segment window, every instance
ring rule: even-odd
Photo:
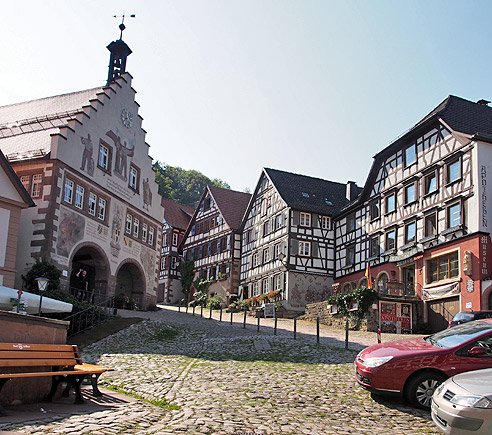
[[[231,235],[228,235],[227,238],[226,246],[226,250],[230,250],[231,246]]]
[[[322,216],[321,219],[321,228],[327,230],[331,229],[330,228],[330,218],[326,216]]]
[[[370,214],[371,220],[375,220],[375,219],[379,218],[380,214],[380,208],[379,201],[375,201],[370,204]]]
[[[127,214],[126,221],[126,227],[125,231],[127,234],[131,234],[132,230],[133,218],[130,214]]]
[[[250,242],[254,241],[254,234],[252,229],[251,229],[247,231],[246,236],[246,243],[252,243]]]
[[[106,146],[102,144],[99,145],[98,166],[105,171],[109,171],[109,158],[110,154],[109,147]]]
[[[415,202],[416,200],[416,184],[414,183],[406,186],[405,187],[405,204],[409,204]]]
[[[370,257],[374,257],[379,255],[380,253],[380,239],[379,235],[371,238],[370,245]]]
[[[459,276],[459,270],[458,253],[457,252],[430,260],[427,263],[427,283],[430,283]]]
[[[178,235],[177,233],[173,233],[172,240],[172,242],[173,246],[177,246],[178,244]]]
[[[29,186],[30,184],[30,176],[21,176],[20,179],[21,182],[26,191],[29,192],[30,190]]]
[[[432,129],[432,130],[423,136],[423,146],[424,150],[428,149],[437,143],[440,138],[440,137],[439,133],[437,129]]]
[[[424,191],[426,195],[434,192],[437,191],[437,172],[435,171],[425,177],[424,182]]]
[[[106,204],[106,200],[101,198],[99,198],[99,202],[98,219],[105,221]]]
[[[268,248],[263,250],[263,264],[268,263],[270,260],[270,249]]]
[[[153,245],[154,241],[154,232],[155,232],[154,228],[149,228],[148,239],[148,243],[149,245]]]
[[[93,216],[96,216],[97,197],[93,192],[89,193],[88,210],[89,214]]]
[[[65,183],[64,194],[64,201],[71,204],[73,200],[73,194],[74,184],[72,180],[66,179]]]
[[[349,215],[347,218],[347,232],[355,230],[356,226],[356,224],[355,215]]]
[[[311,215],[310,213],[300,212],[300,224],[301,226],[310,227],[311,225]]]
[[[140,231],[139,219],[135,218],[133,222],[133,236],[137,238],[139,237],[139,229]]]
[[[461,218],[461,203],[459,202],[449,206],[447,209],[447,218],[448,228],[452,228],[453,227],[458,226],[462,223]]]
[[[271,281],[267,278],[263,279],[261,284],[262,286],[262,293],[268,293],[269,291],[269,281]]]
[[[408,223],[405,226],[405,244],[411,243],[416,241],[416,221]]]
[[[253,296],[259,296],[260,292],[259,291],[259,286],[258,282],[254,282],[252,285],[252,288]]]
[[[273,281],[273,290],[281,290],[282,286],[281,275],[279,274],[275,275],[274,274]]]
[[[386,240],[385,247],[386,251],[391,251],[395,249],[396,249],[396,230],[394,229],[389,231],[386,234]]]
[[[311,254],[311,242],[305,241],[299,241],[299,255],[302,256],[310,256]]]
[[[425,230],[425,237],[435,236],[437,233],[437,213],[435,212],[433,213],[425,216],[424,220]]]
[[[257,267],[259,264],[259,254],[257,252],[252,254],[252,267]]]
[[[460,179],[461,177],[461,159],[459,158],[447,164],[446,169],[446,174],[447,184],[452,183]]]
[[[263,235],[264,237],[270,233],[270,220],[268,220],[264,222],[263,227]]]
[[[168,235],[169,234],[165,233],[163,235],[163,246],[166,247],[168,246]]]
[[[404,150],[404,167],[407,167],[411,165],[416,162],[417,158],[416,151],[416,145],[412,144]]]
[[[42,178],[42,174],[34,174],[32,178],[32,190],[31,195],[34,199],[41,196]]]
[[[276,259],[278,258],[280,253],[281,253],[281,243],[278,243],[274,245],[274,258]]]
[[[385,207],[387,215],[389,213],[390,213],[394,212],[396,209],[396,193],[392,193],[385,198]]]
[[[148,227],[146,223],[143,223],[142,226],[142,241],[145,242],[147,241]]]
[[[166,257],[161,257],[160,268],[161,271],[164,271],[165,269]]]
[[[282,228],[282,215],[277,215],[275,218],[275,228],[276,230]]]
[[[261,215],[265,215],[267,212],[267,202],[268,202],[266,198],[263,198],[261,202]]]
[[[84,188],[81,186],[77,185],[75,195],[75,207],[81,209],[83,208],[84,196]]]
[[[138,181],[139,175],[138,170],[135,166],[131,165],[130,164],[129,177],[129,187],[134,190],[138,191]]]
[[[350,266],[354,265],[355,261],[355,246],[349,246],[348,248],[347,246],[346,253],[345,264],[346,266]]]
[[[171,269],[176,269],[177,263],[177,258],[175,257],[171,257]]]
[[[217,241],[217,249],[216,247],[217,251],[215,252],[219,253],[221,252],[222,238],[218,238]]]

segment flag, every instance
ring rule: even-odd
[[[367,287],[368,289],[372,289],[372,279],[370,271],[369,263],[367,263],[365,275],[367,278]]]

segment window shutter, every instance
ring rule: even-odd
[[[320,228],[320,217],[318,214],[312,213],[311,218],[311,226],[314,228]]]
[[[295,210],[293,212],[292,210],[293,224],[294,226],[298,226],[299,224],[299,211]]]
[[[299,246],[298,240],[292,239],[290,243],[290,251],[291,255],[296,255],[298,254]]]
[[[314,257],[320,257],[318,250],[318,242],[314,242],[314,240],[311,244],[311,256]]]

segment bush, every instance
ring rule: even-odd
[[[221,308],[223,302],[224,302],[222,298],[218,295],[216,295],[211,298],[208,299],[207,307],[212,310],[217,310]]]

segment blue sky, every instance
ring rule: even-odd
[[[27,0],[1,4],[0,37],[3,58],[0,70],[0,106],[99,86],[105,84],[109,54],[105,45],[119,37],[117,14],[136,14],[136,18],[127,18],[124,39],[133,50],[126,68],[132,74],[152,158],[171,165],[198,170],[210,177],[225,180],[234,190],[254,189],[262,167],[270,167],[341,182],[352,180],[363,186],[374,155],[411,127],[451,93],[473,101],[483,98],[492,100],[491,80],[492,60],[490,17],[492,9],[491,1],[428,1],[232,0],[113,1],[107,0]]]

